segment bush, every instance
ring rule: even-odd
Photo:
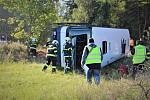
[[[27,47],[26,46],[22,44],[17,42],[12,42],[14,43],[1,43],[0,46],[0,63],[13,62],[22,61],[20,60],[25,60],[27,57]]]

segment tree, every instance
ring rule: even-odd
[[[93,23],[97,14],[97,12],[99,8],[100,5],[99,4],[97,1],[98,0],[75,0],[75,4],[76,3],[78,7],[73,10],[73,12],[72,17],[74,22],[83,22],[91,24]]]
[[[77,5],[74,1],[75,0],[60,0],[58,7],[58,15],[60,16],[60,20],[63,21],[67,22],[72,21],[72,14],[74,9],[79,7]]]
[[[130,30],[131,36],[133,38],[138,39],[142,37],[142,34],[146,28],[147,30],[150,25],[150,11],[149,13],[150,5],[150,1],[148,0],[135,0],[129,1],[131,0],[125,0],[126,5],[125,6],[125,11],[122,15],[122,19],[121,17],[120,20],[121,25],[120,23],[121,26]]]
[[[57,20],[57,16],[56,13],[57,13],[55,9],[55,3],[58,1],[46,0],[0,0],[0,5],[2,6],[9,11],[14,14],[15,17],[13,18],[15,22],[10,24],[17,24],[15,30],[13,30],[14,35],[15,34],[19,34],[23,33],[26,34],[24,27],[27,25],[29,29],[29,31],[27,31],[28,37],[32,37],[30,36],[33,35],[35,37],[39,38],[43,31],[45,31],[49,25]],[[49,29],[46,31],[49,32]],[[34,34],[30,34],[31,33],[32,33]]]
[[[125,1],[124,3],[124,1],[112,0],[75,0],[75,1],[78,6],[78,7],[76,10],[75,8],[73,13],[72,17],[73,15],[73,20],[76,21],[86,22],[90,24],[94,24],[99,26],[108,27],[115,27],[119,26],[118,20],[119,20],[120,13],[124,12]]]

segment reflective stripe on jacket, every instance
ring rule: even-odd
[[[65,56],[63,56],[67,58],[68,57],[68,58],[73,56]]]
[[[133,56],[133,64],[139,64],[144,62],[145,60],[146,54],[146,50],[145,46],[141,45],[137,45],[136,47],[135,45],[135,54]]]
[[[68,51],[73,49],[71,47],[67,49],[65,47],[64,51]]]
[[[147,52],[146,57],[148,59],[150,59],[150,52]]]
[[[57,55],[57,47],[51,46],[52,47],[48,47],[47,50],[47,56],[49,56],[56,57]]]
[[[37,49],[34,47],[30,47],[30,49]]]
[[[63,50],[64,56],[65,57],[72,57],[72,44],[70,43],[65,43],[64,46]]]
[[[55,56],[57,55],[51,54],[47,54],[47,56],[57,57]]]
[[[31,50],[32,49],[36,49],[37,43],[35,42],[31,42],[29,46]]]
[[[31,42],[31,44],[29,45],[33,46],[37,46],[37,43],[35,42]]]
[[[85,64],[90,64],[99,63],[103,62],[101,60],[101,55],[100,48],[99,47],[95,47],[93,48],[89,46],[87,47],[89,51],[89,53],[86,59]]]

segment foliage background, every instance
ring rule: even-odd
[[[7,10],[13,14],[13,15],[14,16],[4,20],[11,26],[10,31],[11,35],[13,38],[13,40],[19,40],[24,42],[31,37],[37,37],[39,41],[46,41],[47,36],[51,36],[53,28],[54,28],[53,23],[58,22],[79,22],[87,23],[91,25],[106,27],[126,28],[129,29],[132,38],[139,39],[145,30],[147,30],[150,25],[150,1],[148,0],[64,0],[64,2],[61,0],[0,0],[0,6]]]

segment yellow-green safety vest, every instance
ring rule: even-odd
[[[93,48],[89,46],[87,47],[89,51],[89,52],[88,56],[87,56],[85,64],[90,64],[99,63],[103,62],[101,60],[101,55],[100,48],[98,47]]]
[[[137,45],[136,47],[135,45],[135,54],[133,56],[133,61],[132,59],[133,63],[134,64],[139,64],[144,62],[145,60],[146,54],[146,50],[145,46],[141,45]]]

